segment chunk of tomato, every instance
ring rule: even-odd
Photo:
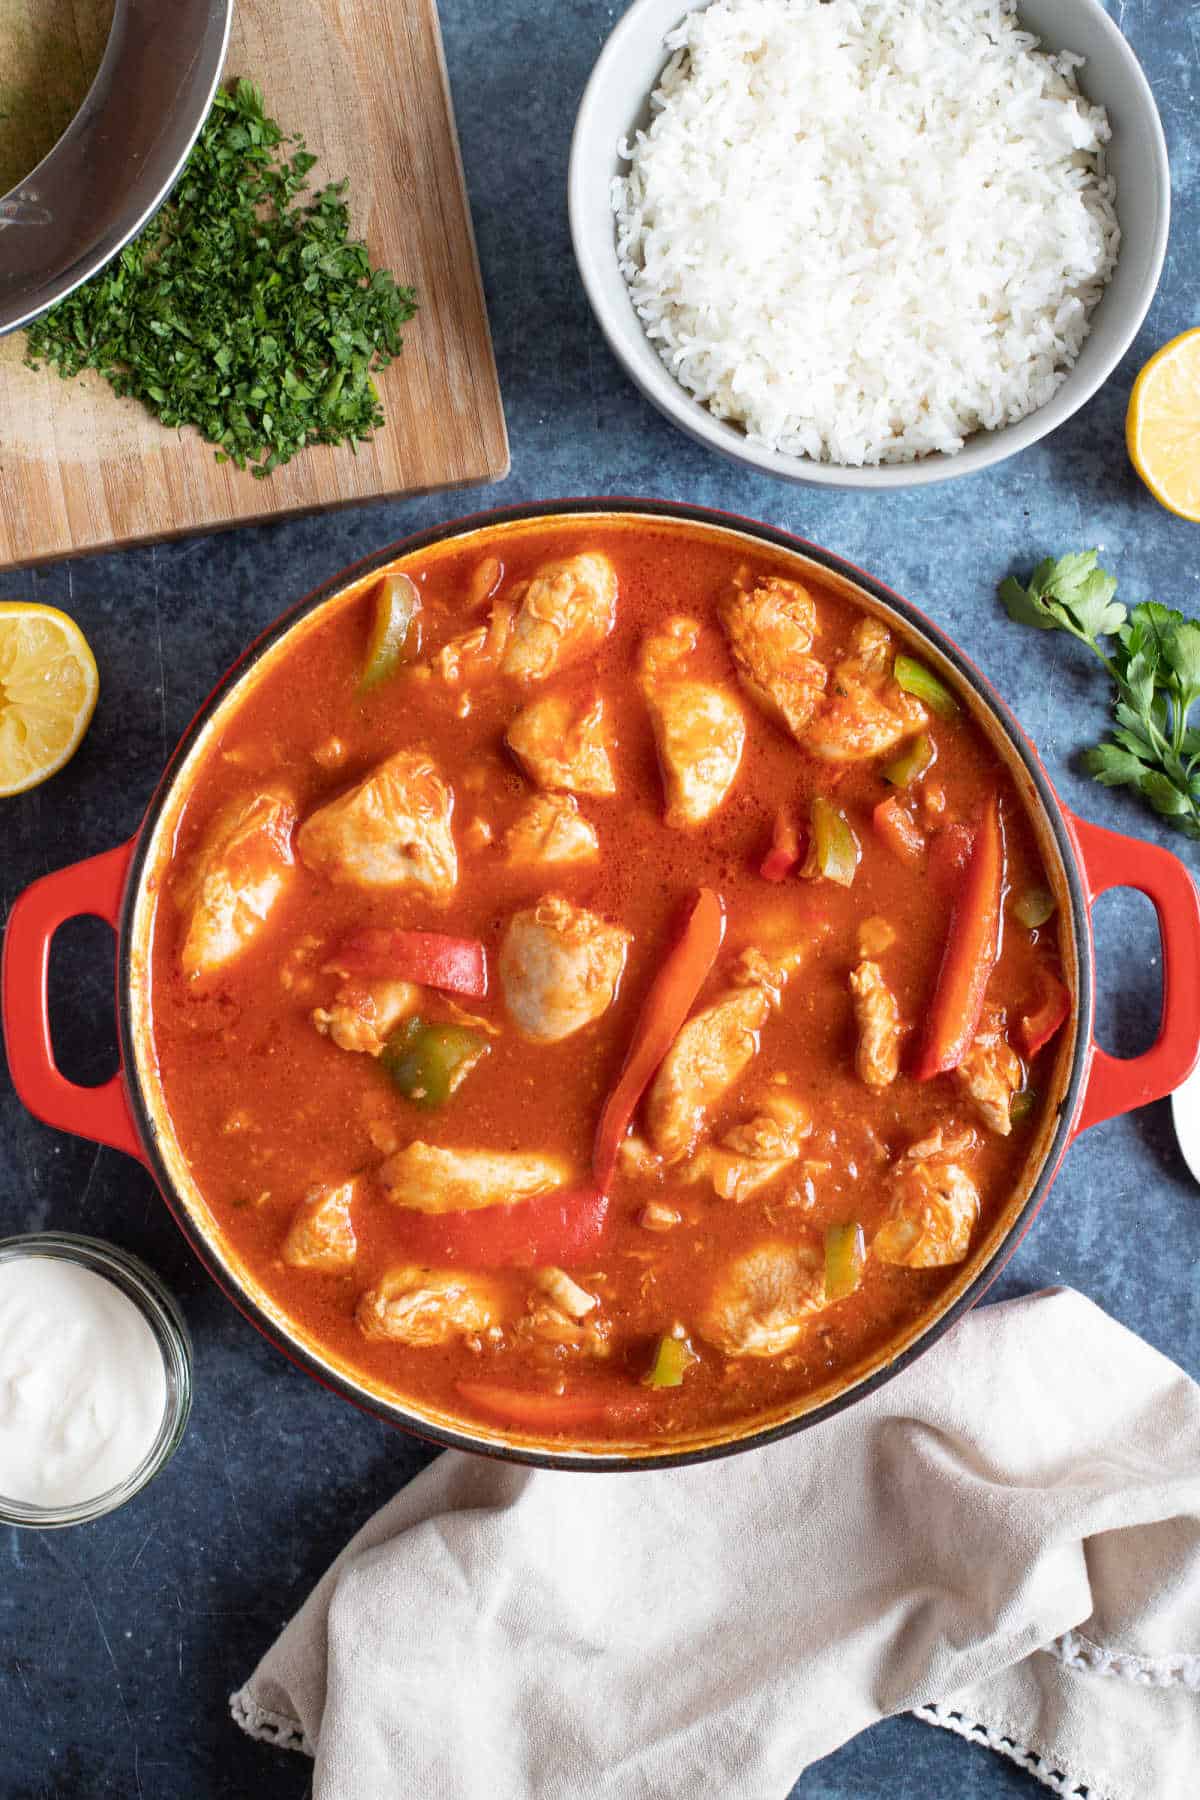
[[[794,871],[801,859],[801,852],[799,834],[795,821],[788,809],[781,806],[777,811],[773,827],[771,847],[760,864],[760,874],[763,879],[775,883],[781,882]]]
[[[926,843],[924,836],[911,813],[898,796],[894,795],[875,806],[873,813],[873,826],[877,836],[900,860],[915,864],[920,862],[925,855]]]

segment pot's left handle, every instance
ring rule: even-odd
[[[21,894],[12,907],[5,932],[0,980],[0,1003],[8,1064],[15,1091],[29,1111],[51,1126],[121,1150],[141,1160],[146,1160],[132,1120],[122,1073],[91,1089],[68,1081],[55,1064],[48,1010],[47,980],[50,949],[55,932],[69,919],[84,915],[98,916],[116,929],[133,846],[131,842],[38,880]]]

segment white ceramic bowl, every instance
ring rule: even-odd
[[[955,456],[935,455],[917,462],[857,468],[817,462],[752,445],[740,428],[718,419],[677,383],[647,339],[618,266],[609,184],[624,168],[617,146],[650,120],[649,97],[667,60],[664,39],[686,14],[709,0],[636,0],[615,27],[596,64],[579,107],[571,153],[568,188],[570,224],[578,267],[593,310],[612,350],[641,391],[671,420],[701,442],[753,467],[792,480],[855,488],[905,488],[972,474],[1027,447],[1070,418],[1100,387],[1129,348],[1150,306],[1164,262],[1170,215],[1170,179],[1165,139],[1153,94],[1132,49],[1098,0],[1021,0],[1020,19],[1051,50],[1071,49],[1087,58],[1080,82],[1089,99],[1106,107],[1113,129],[1108,165],[1115,177],[1122,244],[1114,277],[1092,316],[1092,328],[1077,362],[1048,403],[1015,425],[975,434]]]

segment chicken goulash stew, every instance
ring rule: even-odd
[[[155,894],[153,1043],[178,1146],[223,1235],[260,1286],[336,1364],[427,1412],[543,1440],[671,1442],[777,1413],[883,1351],[932,1308],[1022,1179],[1051,1091],[1052,1042],[1071,1010],[1057,948],[1055,902],[1016,788],[975,722],[914,647],[767,545],[677,522],[626,517],[511,525],[421,553],[330,602],[256,673],[199,758]]]

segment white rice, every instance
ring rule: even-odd
[[[1075,79],[1080,57],[1043,53],[1017,20],[1015,0],[713,0],[665,40],[672,54],[652,99],[653,123],[621,150],[630,172],[613,184],[620,265],[649,337],[676,378],[718,417],[741,424],[753,441],[787,453],[847,465],[907,461],[935,451],[955,453],[973,431],[1012,423],[1047,402],[1076,359],[1117,254],[1119,231],[1102,150],[1111,133],[1105,111],[1081,98]]]

